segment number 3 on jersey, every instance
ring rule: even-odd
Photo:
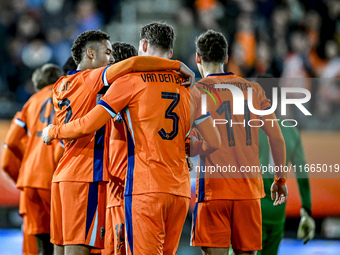
[[[171,132],[169,133],[166,132],[163,128],[158,131],[158,133],[161,137],[162,139],[167,140],[171,140],[175,138],[177,136],[178,132],[178,127],[179,119],[178,115],[174,112],[173,111],[176,106],[177,106],[180,99],[180,95],[177,93],[166,92],[162,92],[162,98],[165,99],[171,99],[173,100],[167,109],[166,108],[165,117],[167,119],[171,119],[173,122],[173,128]]]

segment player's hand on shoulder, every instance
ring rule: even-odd
[[[180,85],[187,86],[193,87],[195,84],[195,73],[188,67],[182,62],[180,62],[180,71],[179,69],[180,74],[186,78],[188,79],[184,82]]]
[[[275,206],[280,205],[286,202],[287,197],[288,193],[288,190],[286,185],[279,185],[276,183],[274,181],[271,187],[271,197],[274,201],[273,205]]]
[[[43,129],[42,134],[43,142],[47,145],[51,144],[51,140],[48,134],[49,130],[52,126],[54,126],[53,124],[49,124],[46,128]]]

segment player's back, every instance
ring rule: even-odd
[[[22,110],[22,114],[20,118],[16,119],[16,123],[20,125],[26,129],[29,136],[26,149],[23,157],[20,174],[23,178],[22,186],[27,187],[50,189],[52,176],[57,164],[54,157],[56,146],[60,146],[57,142],[53,142],[51,146],[47,146],[41,142],[42,130],[49,124],[54,123],[54,117],[55,113],[52,102],[52,85],[46,87],[34,94],[25,105]]]
[[[126,89],[129,94],[127,101],[129,102],[124,112],[124,120],[128,127],[127,135],[128,151],[128,165],[127,180],[125,190],[125,195],[138,194],[154,192],[161,192],[190,197],[190,181],[188,169],[185,156],[185,137],[189,131],[190,113],[190,95],[188,89],[179,85],[182,81],[179,75],[173,72],[155,72],[143,73],[145,72],[126,75],[117,81],[120,87]]]
[[[106,166],[107,160],[105,156],[107,152],[104,148],[105,140],[105,125],[95,133],[75,140],[64,141],[65,145],[65,152],[59,163],[53,178],[53,182],[62,181],[72,181],[89,182],[107,180]],[[53,90],[53,102],[56,109],[56,115],[59,123],[65,123],[84,116],[96,105],[97,94],[105,84],[102,75],[106,67],[96,69],[83,71],[71,71],[68,75],[61,78],[55,83]]]
[[[222,142],[221,146],[218,150],[211,154],[206,156],[201,156],[200,165],[201,177],[205,177],[198,180],[197,187],[198,201],[203,201],[217,199],[253,199],[263,197],[263,183],[261,177],[258,147],[258,133],[260,122],[255,120],[249,124],[249,120],[256,119],[260,119],[260,116],[256,115],[249,111],[248,106],[248,98],[247,89],[251,87],[253,91],[253,104],[255,109],[263,110],[270,106],[270,101],[266,99],[263,90],[258,84],[250,82],[231,73],[210,75],[206,78],[199,81],[197,86],[199,89],[208,91],[212,95],[207,97],[207,108],[213,119],[218,120],[215,123],[220,133]],[[224,84],[233,85],[242,91],[244,98],[243,106],[244,108],[244,115],[237,115],[233,114],[233,105],[234,99],[232,93],[227,89],[215,88],[213,84]],[[203,173],[211,166],[213,166],[215,173]]]

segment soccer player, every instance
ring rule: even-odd
[[[262,250],[257,254],[268,255],[276,255],[278,252],[279,245],[283,237],[285,218],[285,205],[274,207],[272,204],[269,193],[270,191],[270,187],[274,177],[274,172],[263,172],[264,189],[265,187],[266,196],[261,199],[262,219]],[[311,198],[308,173],[304,171],[297,171],[295,174],[299,188],[302,205],[300,212],[301,214],[301,218],[298,230],[298,238],[303,239],[305,244],[315,236],[315,223],[311,215]],[[285,127],[280,124],[280,126],[286,145],[286,165],[291,163],[300,169],[300,166],[303,170],[306,163],[300,133],[296,127]],[[262,130],[260,130],[259,137],[259,152],[261,164],[267,166],[272,164],[272,156],[270,152],[270,148],[266,137]]]
[[[52,84],[62,75],[62,71],[58,66],[51,64],[46,64],[35,71],[32,76],[32,81],[37,91],[28,101],[24,106],[21,112],[21,116],[15,120],[16,125],[12,129],[7,141],[7,145],[17,158],[22,158],[21,168],[19,178],[22,178],[22,182],[16,185],[23,188],[24,192],[24,202],[26,210],[27,222],[27,233],[35,235],[39,254],[53,254],[53,246],[50,242],[50,212],[51,190],[51,182],[53,173],[61,156],[63,149],[59,142],[53,142],[52,146],[48,146],[42,145],[40,140],[43,128],[49,124],[54,123],[54,111],[52,103]],[[27,147],[23,154],[22,145],[17,142],[28,135]]]
[[[107,164],[107,150],[104,123],[96,133],[90,133],[84,137],[73,141],[65,140],[65,152],[53,177],[52,188],[52,210],[51,225],[53,229],[51,233],[51,240],[55,245],[55,254],[89,254],[90,248],[103,248],[104,232],[106,182],[108,181]],[[83,116],[91,110],[96,104],[97,94],[101,92],[102,88],[109,85],[118,77],[125,73],[133,71],[163,70],[172,69],[187,71],[188,75],[193,72],[180,62],[148,57],[143,58],[139,57],[132,58],[110,66],[114,61],[112,54],[112,48],[108,34],[98,31],[87,31],[78,36],[72,47],[72,55],[77,65],[77,70],[68,73],[68,75],[58,80],[54,86],[53,93],[53,101],[56,109],[56,113],[59,123],[66,123]]]
[[[124,197],[124,186],[127,167],[127,146],[125,126],[120,116],[111,120],[107,126],[109,128],[108,133],[110,137],[109,156],[110,160],[109,165],[109,181],[107,191],[106,219],[105,226],[106,230],[105,235],[105,247],[101,254],[106,255],[112,255],[110,254],[122,255],[126,254],[125,235]],[[135,47],[129,44],[120,42],[116,42],[112,44],[112,54],[115,60],[115,64],[123,60],[138,55],[137,51]]]
[[[17,112],[12,121],[8,132],[6,136],[5,141],[1,155],[1,167],[10,177],[16,184],[18,189],[20,190],[19,211],[20,216],[23,218],[22,230],[23,234],[23,242],[22,253],[25,255],[36,255],[38,254],[36,242],[35,235],[29,234],[27,232],[27,219],[23,188],[22,185],[23,177],[21,174],[19,179],[19,172],[21,165],[22,159],[17,158],[13,152],[9,149],[6,143],[8,139],[12,136],[12,133],[16,125],[15,120],[21,116],[21,112]],[[19,141],[20,145],[21,154],[23,155],[27,144],[28,136],[25,136]]]
[[[51,126],[44,131],[44,142],[49,142],[50,139],[59,138],[73,139],[85,135],[98,129],[120,111],[127,131],[126,135],[128,151],[128,160],[125,193],[125,210],[126,232],[129,254],[175,254],[188,208],[190,197],[190,177],[185,155],[185,138],[190,129],[190,95],[188,89],[180,85],[182,78],[174,72],[155,72],[132,73],[124,76],[113,83],[97,106],[88,114],[82,118],[61,126]],[[174,33],[172,28],[166,24],[152,23],[142,27],[140,35],[139,55],[158,56],[166,59],[171,57],[174,40]],[[216,150],[220,144],[218,131],[213,128],[206,130],[206,122],[210,128],[212,119],[205,116],[195,123],[199,130],[205,135],[209,132],[209,143],[211,150]]]
[[[247,122],[252,119],[259,119],[260,117],[250,112],[245,101],[245,115],[233,115],[233,96],[228,89],[215,88],[215,84],[228,84],[240,88],[246,101],[248,99],[247,88],[252,88],[253,94],[252,100],[255,108],[262,110],[270,107],[270,101],[266,99],[263,89],[260,85],[246,80],[231,73],[223,73],[223,66],[228,60],[227,50],[228,46],[226,39],[221,33],[209,30],[200,35],[196,41],[196,60],[199,71],[204,78],[197,83],[197,87],[211,95],[207,97],[207,108],[214,119],[223,119],[223,124],[216,125],[221,135],[222,145],[217,151],[208,155],[200,155],[200,167],[203,171],[198,173],[196,192],[196,203],[193,214],[192,237],[192,246],[202,246],[203,254],[228,254],[231,243],[235,254],[256,254],[256,251],[261,249],[261,213],[260,200],[264,195],[262,178],[258,153],[258,127],[250,127]],[[275,119],[275,113],[260,118],[265,122],[263,128],[269,139],[276,165],[285,165],[285,146],[280,129],[276,121],[268,125],[266,119]],[[287,196],[286,179],[283,174],[278,173],[272,186],[271,193],[272,198],[276,196],[274,204],[280,204],[284,202]],[[250,167],[257,166],[257,172],[241,172],[246,167]],[[214,173],[205,170],[215,166],[218,170],[218,166],[225,169]],[[196,154],[197,146],[194,146],[193,154]],[[228,165],[232,167],[228,172]]]

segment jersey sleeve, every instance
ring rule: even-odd
[[[19,173],[19,170],[21,165],[21,161],[15,156],[7,146],[5,143],[1,154],[1,167],[16,184]]]
[[[21,113],[17,113],[15,116],[8,132],[5,139],[5,144],[6,142],[7,146],[20,161],[23,157],[23,150],[24,152],[23,146],[21,142],[17,142],[19,141],[23,138],[24,138],[27,133],[26,116],[27,109],[28,105],[28,101],[23,108]]]
[[[76,139],[90,134],[101,128],[105,123],[111,119],[111,115],[102,107],[98,105],[91,110],[91,111],[81,118],[72,121],[66,124],[59,125],[53,126],[49,129],[48,134],[51,139]]]
[[[84,72],[84,82],[85,86],[87,86],[89,90],[95,94],[96,94],[105,86],[109,86],[109,84],[106,79],[105,74],[105,70],[106,70],[111,66],[108,66],[99,68],[86,72]]]
[[[180,62],[178,61],[170,60],[158,57],[146,56],[138,56],[136,57],[132,57],[118,63],[104,67],[92,70],[84,74],[85,83],[92,92],[96,94],[105,86],[108,86],[120,77],[131,72],[159,71],[164,70],[180,70]]]
[[[133,96],[134,92],[134,87],[131,82],[131,76],[127,75],[124,76],[120,78],[112,84],[106,93],[99,102],[98,104],[102,106],[112,117],[112,118],[116,116],[118,112],[119,112],[125,108],[131,100]]]
[[[110,84],[120,77],[128,73],[133,72],[161,71],[164,70],[180,70],[180,62],[178,61],[170,60],[158,57],[148,56],[135,56],[137,57],[132,57],[125,60],[121,61],[106,68],[105,68],[103,76],[104,81]]]

